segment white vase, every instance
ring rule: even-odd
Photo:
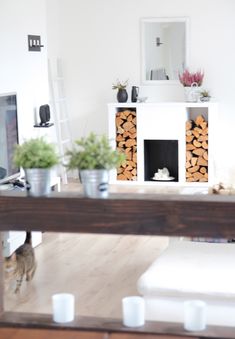
[[[201,87],[198,86],[197,83],[193,83],[192,85],[188,87],[184,87],[185,95],[185,101],[188,102],[198,102],[200,99],[200,95]]]

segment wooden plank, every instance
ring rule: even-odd
[[[72,331],[63,331],[57,330],[29,329],[22,329],[4,328],[0,328],[0,338],[5,339],[49,339],[47,338],[54,339],[106,339],[108,338],[108,334],[102,332],[98,332]]]
[[[144,338],[149,339],[182,339],[182,337],[182,336],[162,335],[153,335],[145,334],[144,336],[141,334],[131,334],[127,333],[127,334],[118,333],[114,333],[109,336],[109,339],[140,339]],[[183,338],[186,339],[190,339],[193,337],[185,336]],[[194,339],[196,338],[195,336]]]
[[[77,317],[73,322],[62,324],[54,323],[51,319],[51,315],[41,314],[17,313],[7,312],[0,318],[0,327],[5,328],[28,328],[40,330],[41,329],[53,331],[54,330],[60,330],[61,332],[70,333],[70,331],[78,331],[78,333],[86,331],[91,332],[101,332],[105,333],[107,339],[107,332],[109,335],[110,339],[119,338],[114,336],[114,333],[133,334],[139,334],[136,339],[145,336],[147,334],[156,336],[156,339],[165,339],[173,337],[173,336],[185,338],[193,337],[208,338],[235,338],[235,327],[230,327],[208,326],[206,330],[199,332],[189,332],[184,330],[182,323],[159,322],[147,321],[143,327],[131,328],[123,326],[121,320],[108,318],[82,317]],[[120,339],[125,338],[120,335]],[[126,338],[131,339],[131,336]]]
[[[235,237],[235,196],[209,195],[172,195],[130,194],[122,195],[115,194],[111,195],[109,199],[87,199],[70,195],[69,198],[61,194],[57,197],[52,195],[50,198],[32,198],[21,196],[0,196],[0,230],[36,230],[58,232],[64,232],[120,234],[161,235],[167,235],[171,236],[180,235],[184,236],[223,237]]]

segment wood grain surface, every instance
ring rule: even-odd
[[[36,314],[7,312],[0,318],[1,327],[29,328],[57,330],[66,331],[66,333],[76,330],[78,331],[101,332],[110,334],[115,333],[129,334],[126,338],[123,335],[123,339],[131,338],[131,334],[136,334],[143,336],[148,334],[154,335],[158,339],[158,335],[162,339],[173,338],[173,336],[187,338],[191,337],[194,338],[235,338],[235,328],[226,327],[208,326],[205,331],[197,332],[188,332],[183,329],[183,325],[179,323],[157,322],[148,321],[144,326],[136,328],[129,328],[123,326],[120,320],[108,318],[82,317],[77,316],[75,320],[72,322],[64,324],[59,324],[52,322],[51,315],[41,314]],[[119,339],[119,336],[113,334],[114,337],[111,336],[112,339]]]
[[[0,230],[36,230],[58,232],[71,232],[94,233],[152,235],[182,236],[223,237],[235,237],[235,196],[192,195],[194,196],[173,195],[129,194],[122,195],[118,194],[112,194],[109,199],[87,199],[69,194],[69,196],[61,194],[56,196],[55,195],[48,198],[32,198],[21,196],[0,196]]]

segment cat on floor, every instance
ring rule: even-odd
[[[26,281],[30,281],[33,277],[36,269],[36,262],[35,257],[34,250],[32,246],[32,237],[31,232],[26,232],[26,238],[24,244],[19,247],[10,257],[4,258],[4,271],[5,285],[5,289],[9,289],[13,281],[16,284],[15,289],[15,293],[19,293],[24,277],[26,278]]]

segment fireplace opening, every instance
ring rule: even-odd
[[[144,140],[144,181],[154,181],[153,176],[156,180],[160,179],[160,181],[169,181],[178,182],[179,178],[178,177],[178,140]],[[162,169],[167,168],[169,172],[169,180],[167,177],[166,179],[160,175],[154,176],[155,173],[158,173],[158,169]]]

